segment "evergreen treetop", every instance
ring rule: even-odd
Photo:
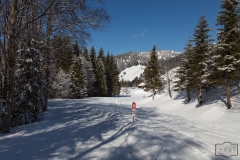
[[[218,30],[217,39],[218,37],[218,43],[214,46],[215,55],[213,58],[218,74],[221,78],[217,79],[216,82],[218,84],[225,84],[225,79],[229,79],[236,80],[240,78],[238,72],[240,68],[240,34],[240,29],[239,31],[240,25],[239,0],[222,0],[222,4],[220,5],[222,9],[218,14],[217,19],[217,23],[216,25],[220,27]]]
[[[96,75],[97,64],[97,60],[96,53],[94,46],[92,46],[90,52],[90,59],[92,63],[93,68]]]
[[[156,46],[154,45],[151,53],[150,58],[144,71],[145,87],[145,91],[151,91],[153,95],[153,100],[154,98],[154,94],[155,96],[156,92],[162,88],[163,84],[160,73],[160,66],[158,62],[158,58],[156,50]]]
[[[83,56],[85,57],[87,61],[90,61],[90,57],[88,53],[88,49],[85,47],[83,51]]]

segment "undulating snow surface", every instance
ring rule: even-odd
[[[204,106],[198,107],[196,100],[186,105],[184,100],[185,94],[181,94],[173,93],[174,97],[172,100],[166,92],[156,96],[155,100],[151,100],[151,94],[139,89],[131,89],[129,95],[109,98],[105,97],[101,98],[99,97],[74,100],[55,99],[49,101],[48,110],[44,115],[41,120],[35,123],[13,128],[11,134],[0,134],[0,160],[13,160],[17,159],[26,160],[128,160],[207,160],[212,160],[231,159],[240,160],[240,156],[234,156],[227,158],[219,156],[215,156],[215,144],[220,144],[226,142],[230,142],[240,144],[240,114],[239,99],[234,95],[232,99],[234,108],[228,111],[224,105],[224,98],[213,93],[208,93],[212,95]],[[137,105],[136,121],[133,124],[131,113],[131,103],[134,101]],[[221,101],[216,99],[221,97]]]
[[[119,76],[120,82],[121,80],[128,81],[132,81],[137,77],[139,78],[142,73],[144,72],[145,66],[139,65],[135,66],[134,66],[124,69],[126,70],[121,71],[121,74],[120,72]]]

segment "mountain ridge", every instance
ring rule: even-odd
[[[135,66],[139,64],[147,66],[146,65],[150,56],[151,51],[140,52],[136,52],[130,51],[132,52],[129,52],[121,54],[115,56],[115,58],[119,71],[123,71],[123,70],[132,66]],[[179,52],[171,50],[156,50],[158,57],[160,63],[164,63],[164,62],[176,57],[180,57],[182,54],[182,52]]]

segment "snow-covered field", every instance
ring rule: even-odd
[[[186,95],[174,93],[174,98],[171,100],[166,92],[156,96],[156,99],[152,102],[150,94],[140,89],[130,89],[131,95],[111,98],[103,97],[90,98],[75,100],[54,99],[49,101],[49,109],[44,115],[41,121],[31,124],[12,128],[11,134],[0,134],[0,160],[13,160],[17,159],[26,160],[97,160],[173,160],[212,160],[231,159],[240,160],[240,155],[227,158],[219,156],[215,156],[215,144],[220,144],[226,142],[240,144],[240,102],[235,95],[232,99],[234,106],[233,110],[226,110],[224,106],[224,97],[220,100],[213,99],[218,95],[211,96],[206,104],[198,108],[196,100],[186,105],[183,98]],[[131,104],[133,101],[137,103],[136,121],[133,124],[131,113]]]

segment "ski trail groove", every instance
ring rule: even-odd
[[[200,144],[203,142],[199,142],[193,139],[191,138],[193,137],[188,137],[188,136],[164,124],[160,124],[162,125],[153,126],[156,127],[162,128],[160,127],[164,126],[167,130],[166,131],[168,132],[177,139],[178,139],[187,145],[194,150],[195,150],[195,147],[194,147],[188,143],[196,143],[194,144],[200,147],[205,149],[208,153],[207,153],[204,151],[201,152],[202,155],[206,158],[207,158],[206,155],[208,155],[210,153],[214,155],[216,153],[210,152],[212,151],[205,147],[204,144]],[[152,127],[150,122],[152,121],[148,122],[144,122],[144,120],[137,118],[136,119],[143,122],[149,125],[144,125],[147,127],[153,128]],[[163,132],[161,131],[154,131],[157,132]]]

